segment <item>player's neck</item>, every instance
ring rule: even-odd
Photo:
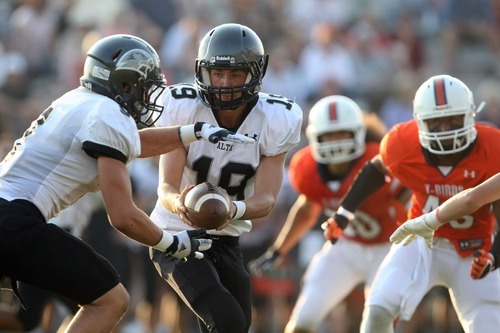
[[[455,153],[457,154],[443,155],[439,155],[433,154],[433,158],[437,166],[454,166],[458,164],[463,158],[463,154],[459,153]]]
[[[240,123],[242,118],[246,111],[246,105],[244,105],[232,110],[216,110],[217,115],[221,126],[229,129],[232,128],[237,128]]]

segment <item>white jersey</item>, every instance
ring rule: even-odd
[[[0,164],[0,197],[7,200],[24,199],[36,205],[47,221],[88,192],[95,192],[99,190],[96,156],[101,155],[110,156],[121,160],[125,163],[137,157],[140,153],[140,140],[135,122],[128,114],[121,110],[118,104],[109,98],[80,87],[65,94],[57,100],[35,120],[23,136],[15,142],[14,147]]]
[[[302,120],[302,109],[292,101],[281,96],[259,93],[259,99],[237,130],[237,133],[244,134],[257,140],[256,144],[235,144],[228,142],[221,142],[217,144],[201,141],[194,142],[185,147],[187,151],[187,157],[181,184],[182,189],[188,184],[198,184],[205,181],[222,186],[234,200],[243,200],[252,196],[254,191],[255,174],[262,156],[276,156],[287,152],[297,145],[300,139]],[[211,109],[204,105],[197,96],[197,88],[191,84],[178,84],[170,87],[164,94],[163,101],[165,110],[156,124],[160,126],[185,125],[197,122],[205,122],[214,125],[218,123]],[[190,229],[180,218],[163,207],[158,200],[150,218],[160,227],[175,232]],[[211,230],[210,234],[237,236],[251,229],[251,221],[233,221],[224,229],[220,231]]]

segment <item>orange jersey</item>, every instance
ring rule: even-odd
[[[289,172],[291,184],[297,192],[305,195],[309,201],[321,205],[325,212],[329,216],[338,209],[341,200],[348,190],[351,184],[361,168],[379,152],[379,143],[367,143],[365,153],[355,161],[352,168],[344,178],[338,181],[330,181],[326,183],[321,179],[318,169],[318,164],[313,158],[311,146],[305,147],[295,153],[291,160]],[[361,205],[357,209],[355,213],[356,217],[350,224],[350,228],[346,229],[344,236],[361,243],[370,244],[387,242],[390,236],[397,226],[397,222],[406,220],[406,210],[403,204],[397,200],[397,196],[403,189],[401,184],[396,180],[385,185]]]
[[[500,163],[500,131],[495,128],[480,124],[476,125],[478,136],[473,148],[468,155],[445,176],[437,167],[427,162],[418,138],[418,132],[417,123],[413,120],[395,126],[390,130],[381,142],[380,151],[381,156],[391,175],[397,178],[408,188],[413,191],[411,206],[408,212],[408,218],[415,218],[436,208],[443,202],[464,189],[474,187],[497,173]],[[469,256],[478,248],[490,249],[492,236],[494,229],[495,219],[490,205],[486,205],[472,214],[444,225],[436,231],[435,236],[449,239],[454,245],[458,253],[463,257]]]

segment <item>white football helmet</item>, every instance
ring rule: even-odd
[[[477,133],[475,127],[475,119],[476,109],[471,91],[463,82],[456,78],[448,75],[438,75],[430,78],[421,85],[417,91],[413,102],[414,112],[414,116],[418,125],[419,138],[421,145],[431,153],[441,155],[457,153],[464,150],[476,139]],[[442,132],[431,132],[427,125],[426,121],[430,119],[454,116],[463,114],[464,118],[463,127]],[[453,140],[453,145],[444,146],[442,142]]]
[[[331,95],[323,98],[313,105],[310,111],[308,125],[306,130],[306,134],[313,151],[314,158],[318,162],[327,164],[332,163],[341,163],[353,160],[361,156],[365,150],[365,145],[366,127],[360,107],[354,101],[347,97],[338,95]],[[320,142],[320,137],[325,134],[340,131],[351,131],[354,136],[350,139],[337,140]]]

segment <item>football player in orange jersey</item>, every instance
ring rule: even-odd
[[[299,196],[289,214],[283,228],[274,243],[268,251],[249,265],[250,271],[257,276],[277,265],[280,261],[301,239],[306,233],[316,225],[322,211],[330,215],[338,209],[338,204],[361,168],[378,153],[380,140],[386,132],[385,125],[377,118],[364,114],[356,103],[348,97],[337,95],[321,98],[312,108],[306,133],[309,141],[309,146],[303,148],[293,156],[290,165],[290,179]],[[389,250],[390,244],[388,237],[397,225],[397,221],[405,221],[406,211],[404,204],[398,200],[398,196],[409,199],[404,187],[395,179],[385,186],[356,210],[354,219],[339,239],[335,238],[325,243],[321,251],[316,254],[305,273],[303,287],[284,332],[315,332],[333,308],[349,295],[358,284],[364,283],[366,293],[379,265]]]
[[[426,242],[428,247],[432,249],[432,244],[435,230],[439,227],[446,223],[450,223],[474,212],[484,206],[494,202],[500,200],[500,174],[496,174],[482,183],[473,188],[470,188],[458,193],[431,212],[407,221],[396,230],[390,238],[391,242],[398,244],[403,241],[403,245],[407,245],[414,240],[416,236],[422,236]],[[475,252],[470,274],[473,279],[482,279],[490,272],[498,268],[500,261],[500,237],[496,237],[490,250],[480,249]]]
[[[500,160],[500,146],[493,143],[500,141],[500,131],[493,127],[475,123],[476,109],[471,91],[461,80],[447,75],[436,75],[424,82],[417,91],[414,100],[414,120],[399,124],[393,127],[382,140],[379,153],[359,174],[334,217],[328,220],[329,228],[336,228],[341,221],[349,220],[350,213],[384,183],[387,175],[397,178],[414,193],[407,217],[411,219],[432,211],[449,198],[466,189],[474,187],[497,173]],[[448,288],[452,302],[464,331],[470,333],[497,331],[500,326],[500,275],[497,271],[479,280],[473,280],[469,274],[473,254],[480,249],[489,250],[492,245],[495,220],[500,218],[498,201],[490,205],[485,205],[468,215],[463,215],[436,230],[431,251],[423,238],[419,237],[406,246],[394,245],[380,267],[365,305],[361,329],[363,333],[393,332],[393,322],[398,316],[404,320],[410,319],[420,301],[431,288],[438,285]]]

